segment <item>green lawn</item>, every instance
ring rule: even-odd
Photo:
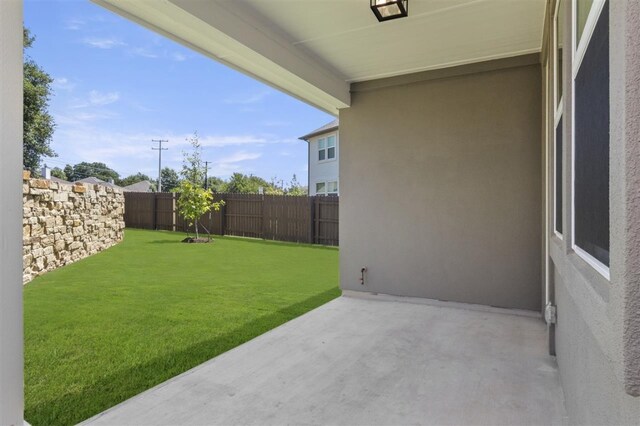
[[[37,278],[24,288],[25,332],[25,418],[33,425],[73,424],[83,420],[329,301],[338,296],[338,249],[227,237],[219,238],[212,244],[181,244],[184,234],[135,230],[127,230],[124,242],[104,252]]]

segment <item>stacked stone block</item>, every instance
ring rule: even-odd
[[[124,235],[124,196],[122,191],[107,186],[75,183],[65,184],[43,179],[31,179],[28,171],[23,174],[23,282],[27,283],[37,276],[99,252],[116,244],[122,240]]]

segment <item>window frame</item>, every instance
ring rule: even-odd
[[[571,12],[572,50],[571,107],[571,198],[571,250],[607,280],[610,281],[610,267],[604,264],[576,244],[575,237],[575,135],[575,81],[579,71],[600,15],[602,12],[607,0],[593,0],[593,2],[581,36],[580,42],[577,44],[577,1],[572,1]]]
[[[333,132],[324,135],[316,140],[318,156],[317,154],[317,163],[325,163],[329,162],[336,161],[338,157],[338,150],[339,140],[337,132]],[[334,157],[330,158],[328,157],[329,153],[329,148],[328,143],[330,137],[334,137]],[[324,159],[320,159],[320,152],[324,150]],[[324,146],[321,150],[320,146],[321,141],[323,142]]]
[[[315,195],[327,195],[327,182],[325,181],[316,181],[315,186],[316,184],[315,191]],[[322,184],[324,188],[325,189],[321,192],[318,191],[318,185],[319,185]]]
[[[563,233],[557,229],[558,210],[557,201],[557,181],[558,177],[556,164],[557,160],[557,127],[562,119],[564,111],[564,94],[565,88],[563,84],[563,93],[559,94],[559,83],[563,76],[559,74],[559,69],[558,65],[559,61],[558,48],[558,30],[559,24],[558,20],[560,13],[560,7],[563,3],[562,0],[556,2],[552,23],[552,47],[553,51],[552,58],[553,80],[553,107],[554,115],[552,155],[553,181],[552,191],[553,201],[553,211],[552,226],[554,233],[560,240],[564,240]],[[561,171],[565,170],[563,159],[561,157]],[[564,209],[562,209],[561,215],[564,216]],[[566,27],[562,33],[566,35]],[[562,148],[564,148],[564,137],[562,143]],[[562,193],[564,187],[561,182]],[[561,149],[564,154],[565,149]],[[565,219],[561,217],[560,220]]]
[[[338,195],[339,191],[339,187],[338,182],[337,180],[333,181],[327,181],[326,184],[326,195]],[[332,184],[335,183],[335,191],[330,191],[329,188],[330,184]]]

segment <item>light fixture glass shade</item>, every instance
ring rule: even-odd
[[[384,21],[408,16],[408,0],[370,0],[370,5],[372,10],[376,17],[380,22]]]

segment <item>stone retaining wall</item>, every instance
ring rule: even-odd
[[[23,282],[27,283],[37,276],[89,256],[112,246],[121,241],[124,235],[124,196],[122,191],[107,186],[86,184],[65,184],[43,179],[31,179],[28,171],[23,174]]]

